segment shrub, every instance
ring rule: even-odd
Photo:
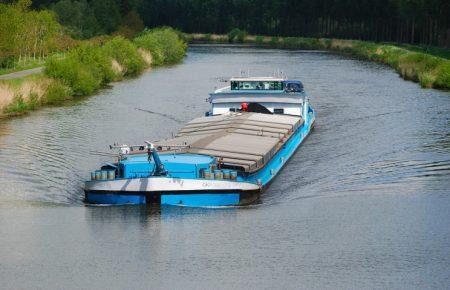
[[[17,94],[16,96],[15,94],[13,101],[3,109],[4,113],[9,114],[21,114],[27,111],[28,110],[28,106],[26,102],[24,100],[22,95],[21,94]]]
[[[264,37],[260,35],[257,35],[255,39],[255,41],[258,45],[262,45],[264,42]]]
[[[428,88],[432,88],[436,78],[432,73],[428,72],[420,72],[418,75],[419,82],[422,87]]]
[[[82,45],[75,49],[71,51],[80,62],[88,66],[91,71],[96,78],[100,80],[100,84],[106,84],[114,80],[117,76],[113,70],[111,66],[112,59],[101,46],[88,44],[86,45]]]
[[[204,40],[207,41],[211,41],[212,37],[211,33],[207,33],[206,35],[205,33]]]
[[[176,31],[170,28],[157,28],[159,29],[146,30],[140,35],[134,41],[137,46],[149,51],[153,57],[153,64],[155,65],[170,64],[178,62],[182,60],[185,54],[187,47],[186,43],[180,39]]]
[[[39,97],[39,95],[35,92],[31,91],[29,94],[29,98],[27,104],[27,108],[30,110],[34,110],[38,108],[41,104]]]
[[[247,31],[243,30],[239,30],[239,31],[236,37],[237,41],[237,42],[242,43],[243,43],[248,34]]]
[[[111,66],[112,59],[98,46],[83,44],[68,53],[63,58],[56,56],[49,58],[45,65],[45,74],[53,78],[60,80],[64,84],[70,87],[72,91],[75,95],[90,95],[103,85],[113,80],[116,76]]]
[[[430,77],[430,73],[435,70],[441,61],[440,59],[432,56],[421,53],[411,52],[413,53],[405,53],[399,57],[398,68],[402,76],[406,79],[423,82],[419,79],[419,75],[423,75],[426,73],[428,80]]]
[[[275,36],[273,36],[270,41],[269,43],[271,47],[272,46],[274,47],[278,46],[279,40],[279,38]]]
[[[248,34],[247,31],[239,29],[240,28],[234,28],[227,34],[228,38],[228,40],[231,44],[233,42],[237,42],[241,43],[244,42],[244,41]]]
[[[287,37],[283,39],[282,46],[283,48],[292,49],[307,49],[311,50],[322,49],[324,46],[322,42],[318,39],[311,38],[293,37]]]
[[[241,32],[242,31],[238,28],[236,28],[232,29],[229,33],[228,31],[227,37],[228,35],[228,40],[230,43],[235,41],[235,40]]]
[[[379,57],[379,60],[389,65],[395,69],[398,69],[399,61],[400,56],[406,53],[407,53],[407,51],[403,49],[393,46],[392,46],[385,45],[381,47],[382,52]]]
[[[65,85],[60,81],[59,80],[55,80],[50,83],[45,92],[43,96],[43,103],[48,104],[57,104],[62,102],[62,101],[70,99],[72,94],[70,88]]]
[[[100,87],[102,80],[95,77],[94,73],[92,71],[90,66],[83,63],[74,55],[70,55],[63,59],[59,59],[55,57],[52,58],[47,61],[45,67],[45,74],[51,77],[61,81],[72,89],[75,95],[83,95],[90,94]]]
[[[135,76],[142,72],[144,68],[145,64],[138,51],[136,46],[134,46],[132,42],[126,39],[121,36],[118,36],[107,42],[105,44],[102,48],[106,53],[110,57],[118,62],[124,69],[124,75],[130,75]]]
[[[450,89],[450,61],[446,60],[447,61],[442,62],[437,69],[437,75],[434,83],[434,87],[439,88],[446,89]]]

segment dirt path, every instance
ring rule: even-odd
[[[18,78],[26,76],[33,74],[42,72],[43,71],[43,67],[39,67],[31,69],[16,72],[8,74],[2,75],[0,75],[0,80],[6,80]]]

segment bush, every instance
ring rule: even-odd
[[[4,108],[3,111],[4,113],[12,115],[20,115],[27,112],[28,111],[37,109],[41,104],[38,94],[35,92],[30,92],[27,102],[23,97],[22,94],[18,93],[14,96],[13,101]]]
[[[45,65],[45,74],[60,81],[71,88],[72,92],[76,95],[88,95],[94,92],[104,84],[108,83],[114,79],[116,75],[112,69],[111,64],[112,60],[100,47],[87,44],[82,45],[66,54],[63,58],[55,56],[48,59]]]
[[[407,53],[407,51],[403,49],[393,46],[387,45],[383,45],[380,49],[378,60],[389,65],[394,68],[398,70],[400,56],[406,53]]]
[[[24,100],[22,95],[21,94],[17,94],[16,96],[15,94],[13,101],[3,109],[4,113],[9,114],[21,114],[25,112],[29,109],[27,104]]]
[[[248,34],[247,31],[243,30],[241,30],[238,28],[234,28],[227,34],[228,38],[228,41],[231,43],[236,41],[241,43],[244,42],[245,39]]]
[[[68,87],[58,80],[55,80],[50,83],[45,92],[43,96],[43,103],[48,104],[56,104],[60,103],[65,100],[67,100],[71,98],[72,93],[69,87]]]
[[[324,48],[324,44],[318,39],[313,38],[291,37],[287,37],[283,39],[282,46],[283,48],[292,49],[304,49],[313,50],[322,49]]]
[[[39,97],[39,95],[35,92],[30,92],[29,97],[29,99],[27,103],[27,108],[30,110],[34,110],[38,108],[41,104]]]
[[[181,40],[176,31],[170,28],[157,28],[159,29],[146,30],[139,36],[134,39],[134,41],[137,46],[149,51],[152,55],[154,65],[171,64],[178,62],[182,60],[185,54],[187,47],[186,43],[182,40]]]
[[[450,89],[450,61],[446,60],[445,62],[441,63],[437,69],[437,75],[434,83],[434,87],[439,88],[446,89]]]
[[[270,43],[269,41],[270,46],[274,47],[278,46],[279,40],[279,38],[275,36],[273,36],[270,41]]]
[[[425,76],[429,80],[431,74],[437,67],[441,61],[438,58],[428,55],[421,53],[412,52],[403,54],[399,57],[398,68],[402,76],[406,79],[423,82],[421,81],[419,76],[421,75]],[[426,84],[425,77],[423,83]]]
[[[260,35],[257,35],[255,39],[255,41],[258,45],[262,45],[264,42],[264,37]]]
[[[228,41],[231,42],[229,43],[234,42],[234,41],[237,37],[240,32],[240,29],[236,28],[233,29],[229,32],[228,32],[227,36],[228,34]]]
[[[118,36],[107,42],[105,44],[102,48],[110,58],[114,59],[123,67],[124,71],[123,70],[124,75],[129,75],[133,76],[137,75],[142,72],[145,66],[144,62],[139,53],[136,46],[134,46],[132,42],[126,39],[121,36]]]
[[[243,30],[240,30],[237,35],[237,42],[242,43],[243,43],[248,34],[247,31]]]
[[[45,74],[51,77],[61,81],[72,89],[75,95],[83,95],[90,94],[100,87],[102,80],[95,77],[94,73],[92,71],[90,66],[83,63],[74,55],[71,55],[63,59],[52,58],[47,61],[45,67]]]
[[[432,73],[428,72],[420,72],[418,75],[419,82],[422,87],[428,88],[432,88],[436,78],[435,77]]]

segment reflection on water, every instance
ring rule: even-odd
[[[0,277],[6,288],[102,288],[351,288],[447,288],[450,251],[450,230],[448,215],[450,211],[450,93],[422,89],[417,84],[403,81],[392,70],[381,65],[347,59],[330,53],[255,49],[247,47],[200,46],[191,48],[184,63],[175,67],[157,69],[138,78],[119,83],[96,96],[84,99],[74,106],[44,109],[23,118],[0,121]],[[257,204],[242,208],[207,209],[195,208],[135,206],[110,207],[84,206],[81,185],[91,171],[108,158],[88,153],[93,150],[105,151],[107,145],[116,142],[134,143],[170,137],[186,122],[208,110],[209,106],[204,100],[213,88],[223,85],[219,80],[238,75],[241,70],[249,70],[252,75],[269,75],[280,68],[291,78],[302,79],[318,113],[316,128]]]

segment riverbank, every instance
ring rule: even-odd
[[[409,80],[420,83],[423,88],[432,88],[444,90],[450,90],[450,54],[449,50],[436,48],[430,51],[436,55],[428,54],[426,49],[418,46],[410,46],[401,47],[396,45],[353,40],[317,38],[287,37],[273,37],[248,35],[244,32],[237,31],[228,35],[206,34],[186,34],[185,39],[189,42],[224,43],[248,43],[266,47],[286,49],[327,50],[333,51],[362,59],[383,63],[395,69],[405,80]]]
[[[0,80],[0,118],[21,115],[45,105],[56,105],[68,100],[93,94],[110,83],[137,76],[147,69],[157,66],[172,64],[179,62],[184,58],[187,46],[176,31],[170,28],[159,28],[144,31],[132,40],[119,36],[106,40],[101,43],[84,43],[73,49],[62,54],[57,54],[47,59],[44,65],[43,73],[7,80]]]

